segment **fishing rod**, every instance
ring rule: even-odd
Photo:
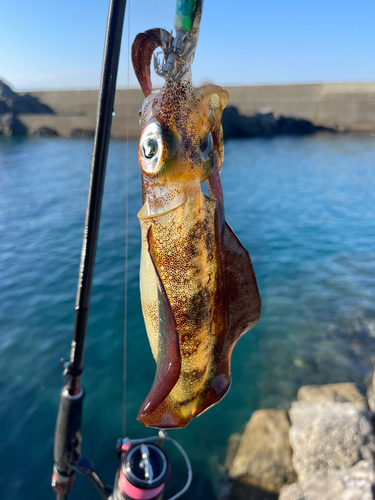
[[[80,463],[81,456],[80,451],[81,438],[80,433],[82,410],[84,394],[80,379],[82,374],[85,342],[93,276],[102,202],[106,167],[115,95],[119,59],[126,4],[126,0],[110,0],[106,32],[101,81],[99,95],[88,199],[75,308],[76,312],[74,331],[69,362],[62,362],[64,370],[63,376],[68,377],[68,381],[61,391],[59,408],[55,432],[54,449],[54,462],[52,484],[57,500],[64,500],[72,487],[77,467],[87,468],[87,474],[97,487],[104,499],[109,489],[99,480],[90,463]]]
[[[54,448],[54,464],[51,484],[56,496],[56,500],[66,500],[68,494],[72,489],[76,472],[85,476],[94,484],[103,499],[116,500],[161,500],[164,492],[165,485],[170,473],[170,459],[162,447],[165,441],[172,443],[180,452],[186,463],[188,476],[185,486],[169,500],[175,500],[187,490],[192,480],[192,472],[190,462],[183,448],[175,441],[167,435],[167,431],[159,431],[157,436],[141,440],[119,439],[117,445],[117,452],[120,459],[120,465],[115,478],[114,488],[103,483],[96,472],[92,460],[81,455],[81,425],[84,390],[81,384],[85,342],[101,210],[107,159],[113,112],[122,35],[127,0],[110,0],[105,42],[101,82],[100,86],[87,208],[75,308],[76,312],[73,339],[71,344],[70,359],[67,363],[62,358],[63,378],[68,377],[67,383],[60,392],[60,401],[55,431]]]

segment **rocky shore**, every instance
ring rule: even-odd
[[[301,387],[297,395],[297,400],[292,402],[289,411],[268,409],[255,411],[247,425],[243,434],[235,434],[230,437],[227,448],[227,457],[224,465],[227,475],[227,482],[221,489],[220,500],[371,500],[375,498],[375,468],[374,464],[375,448],[374,424],[375,406],[375,383],[373,378],[373,383],[367,391],[353,383],[344,383]]]

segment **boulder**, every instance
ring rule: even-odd
[[[275,118],[272,111],[268,108],[261,110],[261,111],[255,115],[255,118],[259,124],[261,130],[263,135],[268,136],[272,136],[277,134],[278,121]]]
[[[361,461],[348,470],[332,472],[323,479],[316,479],[300,482],[285,486],[281,489],[279,500],[373,500],[375,488],[375,472],[373,464],[367,461]]]
[[[222,485],[219,492],[218,496],[218,500],[278,500],[278,493],[263,490],[254,486],[241,483],[237,481],[229,481],[226,485]]]
[[[277,133],[281,135],[307,135],[312,134],[320,130],[324,130],[324,127],[317,127],[311,122],[305,119],[292,117],[288,117],[280,116],[277,121]]]
[[[93,129],[84,129],[76,128],[71,131],[70,136],[72,138],[93,138],[95,135],[95,130]]]
[[[34,131],[31,135],[33,136],[31,137],[58,137],[59,135],[55,130],[48,127],[43,126]]]
[[[259,122],[255,116],[249,117],[244,116],[240,114],[237,108],[233,106],[228,106],[223,110],[222,119],[222,123],[224,135],[225,139],[234,138],[241,138],[261,136],[263,135],[263,131],[261,126]]]
[[[375,419],[375,370],[374,370],[372,378],[371,383],[368,388],[367,393],[367,399],[371,414],[373,422]]]
[[[233,433],[229,438],[227,444],[226,452],[226,456],[224,464],[224,469],[228,471],[231,466],[240,446],[242,436],[241,433]]]
[[[299,401],[293,402],[289,413],[292,425],[290,429],[290,441],[293,451],[293,462],[299,481],[303,481],[324,477],[327,473],[337,470],[344,470],[354,465],[361,459],[372,461],[375,450],[375,441],[368,411],[351,403],[317,403],[309,401]]]
[[[0,135],[6,136],[8,137],[14,135],[23,136],[27,136],[27,130],[26,126],[21,123],[17,118],[15,114],[11,112],[4,114],[0,114]]]
[[[337,384],[317,385],[308,385],[300,388],[297,394],[297,399],[300,401],[308,401],[318,403],[326,403],[330,402],[345,403],[351,403],[360,408],[367,409],[367,401],[365,396],[355,383],[335,383]]]
[[[289,484],[296,480],[296,475],[292,463],[292,454],[289,442],[289,420],[286,412],[281,410],[273,410],[259,410],[254,412],[243,433],[238,450],[228,470],[229,477],[237,482],[257,488],[261,491],[277,493],[284,484]]]
[[[4,100],[0,100],[0,115],[5,114],[10,112],[10,109],[6,101]]]
[[[252,116],[247,116],[241,115],[235,106],[228,106],[223,110],[222,119],[222,123],[225,139],[234,138],[265,137],[272,137],[276,135],[303,135],[312,134],[318,131],[324,130],[334,132],[334,130],[319,126],[316,126],[310,121],[296,117],[287,117],[281,116],[276,118],[270,108],[266,108]]]
[[[14,117],[13,113],[8,113],[0,115],[0,135],[6,136],[8,137],[12,135],[13,129],[13,125]]]

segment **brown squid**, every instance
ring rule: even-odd
[[[140,279],[142,308],[151,349],[157,365],[154,383],[139,412],[138,419],[147,426],[162,428],[184,427],[196,416],[221,399],[229,389],[231,379],[230,360],[234,345],[240,336],[255,325],[260,315],[260,299],[250,257],[224,219],[224,207],[220,176],[224,150],[221,122],[222,112],[228,100],[228,92],[217,85],[206,85],[196,89],[192,86],[191,67],[198,38],[202,7],[202,0],[191,0],[190,23],[177,23],[175,36],[164,30],[153,29],[137,35],[132,48],[133,67],[145,97],[140,115],[141,135],[139,146],[139,162],[142,174],[143,206],[138,215],[142,232],[142,245]],[[154,55],[155,71],[167,80],[164,86],[159,92],[152,92],[150,66],[154,51],[160,46],[163,50],[163,60]],[[202,194],[201,185],[206,180],[210,197]]]

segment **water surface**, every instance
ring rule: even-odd
[[[242,430],[254,409],[268,407],[287,408],[301,384],[352,381],[361,383],[371,371],[375,345],[375,138],[368,137],[322,135],[304,138],[285,138],[227,141],[222,177],[227,219],[252,257],[263,303],[262,317],[257,326],[240,340],[233,353],[233,385],[224,401],[193,421],[186,429],[172,434],[185,447],[191,459],[195,475],[194,484],[184,499],[214,500],[229,434]],[[53,435],[62,380],[59,359],[68,356],[74,321],[74,305],[92,152],[91,140],[0,138],[0,428],[2,432],[0,490],[11,500],[53,498],[49,485],[52,466]],[[83,453],[92,458],[106,483],[112,483],[117,463],[115,444],[122,431],[122,383],[123,357],[126,158],[129,157],[129,261],[127,434],[134,438],[150,434],[134,418],[152,383],[155,367],[148,344],[140,308],[138,281],[140,230],[136,214],[142,205],[136,143],[111,142],[86,348],[83,382],[86,392],[83,419]],[[70,498],[83,500],[97,497],[92,485],[79,476]],[[184,467],[176,456],[171,485],[177,487],[185,481]]]

